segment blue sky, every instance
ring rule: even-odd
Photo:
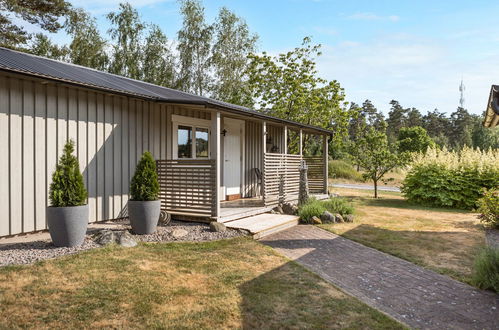
[[[291,49],[299,45],[304,36],[312,36],[314,42],[323,44],[323,54],[318,60],[319,75],[330,80],[337,79],[345,89],[347,100],[360,103],[367,98],[372,100],[379,109],[387,113],[390,99],[396,99],[405,107],[416,107],[424,113],[435,108],[450,113],[458,106],[459,94],[458,87],[462,76],[466,86],[465,105],[471,113],[480,113],[484,111],[491,83],[499,83],[499,38],[495,32],[499,1],[379,1],[282,0],[203,0],[208,20],[212,22],[220,7],[225,6],[245,18],[251,30],[259,35],[259,50],[276,53]],[[160,25],[171,40],[182,23],[178,13],[179,3],[173,0],[140,0],[131,2],[139,11],[143,19]],[[74,1],[75,6],[82,6],[96,16],[103,33],[109,28],[104,14],[117,8],[119,1],[111,0]],[[64,36],[60,35],[55,38],[64,41]]]

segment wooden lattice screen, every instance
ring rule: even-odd
[[[160,186],[160,195],[162,210],[172,214],[200,217],[217,217],[216,196],[216,172],[215,160],[158,160],[157,165],[158,179]]]
[[[324,160],[322,156],[308,156],[303,158],[308,166],[308,176],[309,193],[325,193],[324,172],[324,166],[326,166]]]
[[[300,165],[302,157],[297,155],[269,153],[265,153],[264,158],[263,185],[263,196],[264,202],[266,206],[272,205],[276,205],[280,202],[297,200],[299,189]]]

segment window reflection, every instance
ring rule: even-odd
[[[207,158],[208,156],[208,129],[204,128],[196,128],[196,158]]]
[[[187,126],[178,126],[178,158],[191,158],[192,156],[192,128]]]

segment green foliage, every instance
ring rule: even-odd
[[[66,46],[61,47],[55,44],[45,35],[41,33],[36,33],[32,38],[29,47],[29,52],[35,55],[42,56],[57,60],[65,60],[70,50]]]
[[[78,206],[85,205],[87,197],[87,192],[84,185],[83,177],[80,171],[79,166],[78,159],[73,155],[74,151],[74,141],[69,140],[64,147],[63,153],[52,176],[52,182],[50,186],[49,195],[51,206],[56,207]]]
[[[311,38],[304,38],[302,46],[290,51],[274,56],[268,55],[265,51],[261,55],[251,54],[248,71],[250,88],[258,109],[274,116],[326,128],[335,129],[333,144],[338,143],[346,136],[350,112],[343,107],[342,103],[345,97],[343,89],[337,81],[328,81],[318,76],[316,66],[315,58],[320,55],[320,45],[311,45]],[[310,137],[304,136],[304,146],[308,143]]]
[[[328,211],[332,213],[338,213],[342,215],[342,216],[352,214],[354,213],[354,206],[345,199],[340,197],[334,197],[327,200],[322,201],[323,204]]]
[[[179,86],[182,90],[200,95],[204,95],[210,90],[211,78],[209,74],[210,64],[209,58],[210,58],[211,43],[213,36],[213,27],[205,22],[205,12],[201,2],[197,0],[181,0],[181,14],[183,18],[183,23],[182,28],[177,32],[178,44],[177,49],[179,53],[180,71]]]
[[[256,51],[256,43],[258,39],[257,35],[251,34],[248,26],[244,19],[238,16],[226,8],[222,7],[213,26],[215,38],[210,61],[213,69],[216,82],[212,85],[212,96],[216,99],[226,102],[250,107],[253,105],[248,84],[246,72],[249,62],[247,55]]]
[[[366,179],[372,179],[374,186],[374,197],[377,198],[377,188],[378,182],[382,179],[385,174],[394,168],[405,164],[407,160],[407,157],[405,153],[400,154],[392,152],[389,146],[386,134],[382,131],[378,131],[374,127],[370,127],[363,137],[359,139],[354,147],[353,153],[355,163],[364,169],[363,177]]]
[[[353,166],[349,163],[343,160],[330,160],[328,164],[328,174],[330,178],[341,178],[351,180],[359,181],[363,181],[363,178],[361,174],[355,170]]]
[[[427,131],[423,128],[419,126],[414,126],[412,127],[403,127],[399,130],[398,139],[398,148],[399,152],[425,152],[430,147],[434,147],[435,145],[434,141],[428,136]]]
[[[155,160],[150,152],[146,151],[142,156],[136,168],[135,173],[131,181],[130,192],[131,200],[136,201],[152,201],[158,199],[159,189],[158,177],[157,176]]]
[[[473,284],[482,289],[487,289],[492,290],[499,293],[499,248],[486,247],[488,248],[483,249],[477,257],[475,261],[474,268],[473,279],[472,277]]]
[[[479,218],[482,222],[492,227],[499,228],[499,190],[486,190],[481,198],[477,201],[478,207],[478,212],[480,213]]]
[[[116,74],[128,77],[134,79],[142,79],[141,66],[141,62],[143,57],[142,48],[142,35],[145,25],[141,20],[137,11],[128,3],[120,3],[118,12],[110,12],[107,16],[112,25],[108,32],[114,41],[112,58],[109,69],[110,72]]]
[[[431,206],[444,207],[452,207],[464,209],[474,209],[477,205],[477,201],[482,195],[483,189],[497,189],[499,185],[499,150],[485,152],[477,149],[465,148],[458,152],[436,149],[428,149],[427,153],[415,155],[402,187],[402,191],[408,200],[415,203]]]
[[[320,218],[324,211],[328,211],[334,214],[337,213],[344,215],[353,214],[354,210],[353,206],[346,199],[338,197],[331,198],[327,200],[320,201],[312,197],[307,200],[307,202],[299,206],[298,213],[302,222],[307,223],[311,223],[311,219],[315,216]]]
[[[175,87],[176,72],[175,71],[175,59],[170,48],[169,42],[166,36],[157,25],[152,25],[145,41],[142,69],[143,80],[158,85],[168,87]]]
[[[18,47],[28,41],[31,36],[25,29],[27,23],[35,25],[46,31],[54,33],[61,29],[63,25],[61,24],[60,19],[64,17],[70,13],[72,9],[71,5],[68,1],[60,0],[32,0],[28,1],[22,0],[0,0],[0,46],[9,47]]]
[[[107,67],[109,59],[106,50],[106,42],[102,36],[99,33],[97,26],[96,19],[82,9],[76,9],[70,14],[65,26],[66,32],[73,37],[69,47],[69,56],[71,63],[72,63],[100,70],[105,70]]]

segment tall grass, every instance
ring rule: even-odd
[[[355,169],[351,164],[343,160],[330,160],[328,164],[328,174],[330,178],[340,178],[357,181],[363,181],[362,175],[358,172]]]
[[[481,252],[477,257],[475,261],[474,269],[473,278],[472,277],[473,284],[482,289],[487,289],[499,292],[499,248],[486,247]]]

